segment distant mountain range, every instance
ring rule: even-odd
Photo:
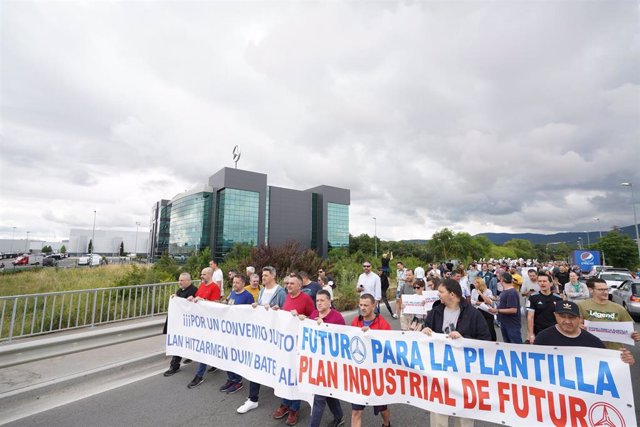
[[[586,232],[564,232],[552,234],[520,233],[481,233],[477,235],[486,236],[493,244],[501,245],[510,240],[517,239],[529,240],[534,244],[565,243],[571,246],[576,246],[579,238],[581,238],[583,243],[583,247],[586,247],[588,243],[596,243],[599,238],[599,231],[590,231],[588,237]],[[619,228],[618,231],[629,236],[635,240],[636,235],[634,225]],[[404,240],[404,242],[421,243],[425,243],[429,240],[416,240]],[[603,235],[611,230],[602,230]]]

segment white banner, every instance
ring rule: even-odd
[[[168,331],[166,339],[166,354],[180,356],[236,373],[247,379],[273,388],[277,396],[288,399],[297,399],[312,402],[312,396],[298,389],[296,379],[296,353],[298,325],[300,321],[289,312],[268,310],[261,306],[254,308],[249,305],[228,306],[223,304],[204,301],[193,303],[181,298],[172,298],[169,305],[168,324]]]
[[[587,331],[601,339],[602,341],[623,343],[634,346],[635,342],[631,336],[634,331],[634,323],[630,321],[626,322],[611,322],[591,321],[585,320],[584,324]]]
[[[402,294],[402,302],[404,306],[402,310],[403,314],[416,314],[423,315],[432,309],[433,303],[439,299],[439,295],[438,291],[423,291],[423,295],[408,295]]]
[[[620,352],[611,350],[573,347],[560,348],[488,342],[464,339],[451,340],[440,334],[429,337],[419,332],[383,331],[370,330],[364,333],[355,327],[321,324],[306,320],[299,325],[299,346],[298,379],[299,387],[311,393],[330,395],[339,399],[362,405],[408,404],[439,413],[484,420],[500,424],[525,426],[595,426],[604,419],[619,427],[637,426],[629,366],[620,360]]]

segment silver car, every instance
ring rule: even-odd
[[[611,293],[612,301],[621,305],[634,317],[639,318],[640,316],[640,280],[632,280],[625,280],[620,286]]]
[[[632,280],[633,278],[629,273],[621,272],[611,272],[603,271],[597,276],[601,279],[605,280],[608,286],[610,297],[614,290],[618,288],[624,281],[628,280]]]

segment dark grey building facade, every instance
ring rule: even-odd
[[[224,168],[209,177],[207,185],[176,196],[166,204],[170,214],[168,251],[171,255],[191,253],[206,246],[210,247],[214,258],[220,261],[237,242],[256,246],[260,244],[279,245],[292,240],[299,242],[302,246],[316,250],[323,258],[333,247],[347,247],[349,240],[349,218],[350,190],[324,185],[305,190],[295,190],[268,185],[266,174],[230,168]],[[159,250],[158,240],[153,241],[151,250],[157,254]],[[159,201],[151,217],[158,216]]]

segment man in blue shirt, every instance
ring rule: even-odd
[[[490,308],[489,312],[493,314],[497,314],[497,319],[500,323],[500,327],[504,342],[522,344],[521,324],[520,303],[520,297],[518,292],[513,286],[513,280],[510,273],[504,272],[500,275],[501,284],[503,288],[497,308]]]
[[[245,289],[246,278],[242,275],[236,274],[233,278],[232,289],[226,300],[228,305],[237,305],[250,304],[254,303],[253,295]],[[232,394],[242,389],[243,387],[242,377],[234,372],[227,372],[227,382],[219,388],[220,391]]]

